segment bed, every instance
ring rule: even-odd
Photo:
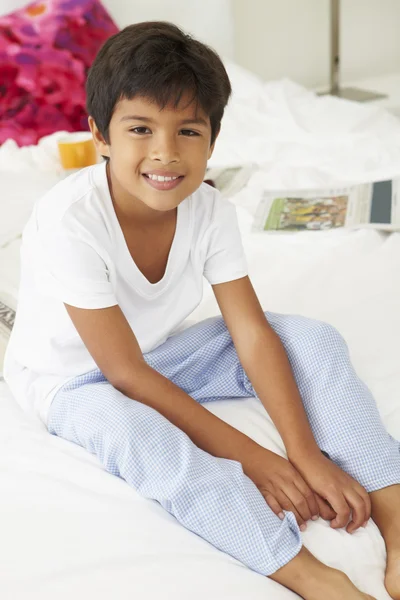
[[[48,434],[44,426],[21,411],[12,398],[5,384],[0,382],[0,506],[2,541],[0,548],[0,594],[6,600],[28,600],[103,598],[132,598],[203,599],[205,595],[221,600],[235,598],[288,600],[296,595],[272,581],[253,572],[181,526],[155,502],[143,499],[122,480],[107,473],[95,457],[76,445]],[[256,289],[265,308],[282,312],[295,312],[325,319],[340,328],[349,344],[353,361],[359,373],[373,390],[386,425],[394,437],[400,435],[400,386],[399,347],[400,319],[397,311],[400,289],[397,275],[400,265],[400,234],[383,235],[363,230],[352,234],[324,235],[316,242],[312,234],[284,238],[279,236],[247,241],[246,248]],[[382,600],[389,599],[382,584],[385,564],[385,547],[379,532],[373,522],[353,535],[331,530],[326,522],[320,519],[303,534],[304,543],[319,559],[346,572],[360,588]],[[284,456],[284,448],[280,437],[261,404],[253,398],[211,403],[207,408],[266,447]],[[19,240],[2,250],[2,266],[7,263],[9,275],[17,274]],[[191,317],[195,320],[215,313],[212,295],[206,293],[203,303]],[[265,260],[265,266],[255,268],[261,259]],[[284,282],[280,274],[283,270],[286,274]]]
[[[399,175],[400,121],[373,106],[360,106],[332,98],[319,98],[288,80],[265,84],[233,63],[226,61],[235,91],[211,165],[220,167],[255,162],[259,168],[243,190],[234,197],[253,284],[265,310],[300,314],[325,320],[339,329],[348,343],[355,368],[374,393],[384,422],[392,436],[400,437],[400,248],[400,233],[381,233],[370,229],[271,234],[252,232],[252,219],[261,190],[326,184]],[[4,382],[0,381],[0,597],[4,600],[82,600],[88,598],[122,600],[130,598],[181,600],[217,599],[290,600],[297,595],[249,569],[184,528],[155,502],[142,498],[122,480],[107,473],[96,458],[78,446],[49,434],[43,424],[20,411]],[[302,541],[320,560],[347,573],[359,588],[381,600],[390,600],[383,585],[386,552],[383,540],[373,521],[352,536],[341,530],[331,530],[325,521],[310,522]],[[31,176],[42,177],[44,187],[56,176],[56,133],[36,147],[17,148],[10,140],[0,148],[0,171],[9,183],[2,190],[3,215],[11,214],[3,207],[17,182],[25,182],[27,203],[32,201]],[[285,455],[282,440],[259,400],[253,399],[216,401],[205,407],[274,452]],[[20,234],[28,211],[26,207],[16,214],[0,249],[0,290],[15,307],[18,294]],[[218,313],[210,287],[205,288],[203,302],[189,319],[193,322]]]

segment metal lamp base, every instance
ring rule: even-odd
[[[387,95],[375,92],[363,90],[356,88],[348,87],[346,88],[340,88],[336,91],[328,92],[323,95],[328,94],[334,96],[344,99],[356,102],[367,102],[379,99],[383,99],[388,97]]]
[[[330,81],[330,90],[322,95],[330,95],[356,102],[366,102],[389,97],[386,95],[351,87],[343,88],[340,87],[340,24],[340,0],[331,0],[330,5],[331,46],[330,61],[331,72]]]

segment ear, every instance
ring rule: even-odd
[[[213,153],[217,139],[219,135],[220,131],[220,128],[217,133],[214,141],[212,145],[213,146],[210,146],[208,157],[208,161],[210,159]]]
[[[88,122],[93,138],[95,145],[97,150],[100,155],[106,157],[110,157],[110,151],[109,146],[104,139],[95,122],[92,116],[88,116]]]

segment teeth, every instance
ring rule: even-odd
[[[155,181],[162,181],[160,182],[176,180],[179,177],[166,177],[158,175],[151,174],[147,174],[147,176],[151,179]]]

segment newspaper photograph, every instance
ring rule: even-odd
[[[264,192],[256,211],[253,230],[278,231],[326,230],[339,227],[354,228],[373,228],[388,231],[400,231],[400,206],[399,201],[400,179],[389,180],[356,185],[343,188],[319,190],[307,190],[284,192]]]

